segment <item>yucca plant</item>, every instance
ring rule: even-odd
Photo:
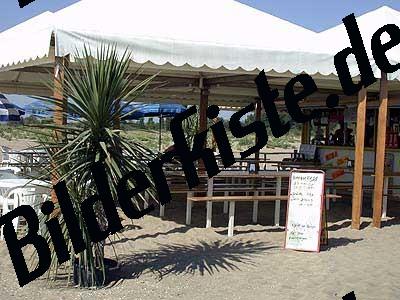
[[[200,121],[199,111],[197,107],[197,112],[194,114],[185,119],[182,124],[183,129],[188,145],[193,145],[193,141],[195,137],[199,132],[200,126],[200,124],[199,119]],[[210,131],[207,136],[206,145],[207,147],[214,148],[215,146],[215,139]],[[214,121],[210,120],[208,120],[207,118],[208,126],[214,125]]]
[[[88,197],[96,192],[95,186],[90,169],[91,165],[96,162],[102,162],[105,167],[108,179],[115,200],[116,198],[116,186],[120,178],[125,174],[134,169],[149,173],[147,162],[156,157],[155,153],[136,142],[125,140],[120,136],[118,126],[123,109],[143,93],[154,76],[140,82],[136,80],[136,76],[127,77],[131,54],[127,51],[120,56],[114,46],[103,46],[94,53],[86,47],[75,59],[77,67],[73,69],[64,68],[65,75],[61,93],[68,99],[68,113],[77,117],[76,121],[65,126],[61,126],[53,124],[35,125],[52,130],[58,134],[52,135],[42,135],[40,147],[46,149],[51,162],[43,170],[42,178],[55,178],[66,182],[87,246],[87,250],[77,255],[73,251],[66,226],[62,216],[58,216],[71,254],[70,266],[74,266],[74,272],[80,286],[90,287],[94,286],[98,287],[103,285],[105,280],[104,251],[104,242],[94,244],[90,242],[88,234],[80,209],[80,204]],[[49,272],[49,278],[54,278],[59,267],[55,253],[52,248],[52,263]],[[101,207],[96,207],[100,225],[106,226],[104,212]],[[60,100],[40,97],[41,101],[47,101],[54,105],[61,105]],[[143,195],[139,195],[133,200],[136,204],[144,200]],[[151,188],[146,191],[154,198],[154,188],[153,183]],[[48,233],[42,232],[48,239],[50,247],[50,237]],[[45,232],[47,226],[41,226]],[[44,223],[47,217],[42,217]],[[124,104],[120,104],[123,98]]]
[[[199,112],[197,111],[196,113],[190,116],[184,120],[182,125],[188,145],[192,145],[195,135],[198,133],[199,129]]]

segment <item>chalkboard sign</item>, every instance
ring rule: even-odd
[[[285,248],[290,249],[305,251],[319,252],[322,220],[322,213],[324,202],[324,187],[325,175],[323,171],[317,170],[296,170],[291,172],[289,183],[289,194],[287,206],[286,236],[285,239]]]
[[[305,159],[310,160],[311,160],[315,159],[316,149],[316,145],[306,144],[301,144],[299,149],[299,153],[303,155],[304,155]]]

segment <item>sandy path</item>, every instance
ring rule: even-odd
[[[349,229],[350,206],[344,202],[336,204],[330,214],[330,246],[319,254],[296,252],[282,249],[284,232],[267,225],[272,223],[273,208],[269,202],[260,207],[260,225],[247,225],[251,219],[251,209],[247,203],[239,206],[234,238],[226,238],[226,217],[221,212],[221,206],[215,205],[213,221],[215,228],[204,230],[205,216],[204,207],[200,205],[193,208],[193,227],[183,226],[184,210],[184,203],[176,202],[167,209],[165,221],[155,216],[147,216],[135,222],[135,228],[125,231],[124,238],[116,245],[123,266],[108,289],[93,291],[65,287],[61,281],[50,287],[42,280],[35,281],[23,288],[19,288],[4,242],[0,242],[0,299],[176,299],[338,299],[354,289],[358,299],[400,299],[400,267],[399,248],[400,222],[398,217],[386,222],[386,226],[380,230],[369,227],[357,231]],[[392,204],[389,215],[398,215],[400,204]],[[369,224],[370,218],[363,218],[364,224]],[[371,212],[366,208],[366,216]]]

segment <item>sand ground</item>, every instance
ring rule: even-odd
[[[66,286],[64,281],[49,284],[43,279],[37,280],[20,289],[18,285],[5,243],[0,241],[0,299],[187,299],[337,299],[354,290],[358,299],[400,299],[400,293],[400,238],[400,202],[390,202],[388,219],[381,230],[370,227],[371,210],[365,203],[361,231],[350,229],[350,203],[344,200],[334,204],[329,214],[329,245],[319,253],[303,253],[283,249],[284,229],[272,227],[273,203],[260,203],[259,225],[251,225],[251,204],[242,203],[237,206],[235,234],[233,238],[226,238],[227,216],[222,213],[222,204],[214,204],[213,229],[205,229],[205,206],[198,203],[193,209],[193,226],[184,226],[185,201],[176,201],[167,208],[164,220],[157,217],[157,211],[129,225],[116,245],[121,265],[120,271],[112,273],[111,281],[107,288],[100,290],[85,290]],[[109,246],[107,256],[112,257]],[[285,213],[282,208],[282,221]]]

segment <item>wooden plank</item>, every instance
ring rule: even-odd
[[[283,200],[287,200],[287,195],[280,196],[278,197],[274,195],[269,195],[271,196],[227,196],[229,197],[223,196],[214,196],[210,197],[206,196],[202,197],[189,197],[188,199],[194,202],[204,202],[208,201],[217,202],[226,201],[226,200],[231,202],[234,201],[238,202],[243,201],[241,202],[252,201],[268,201]]]
[[[385,156],[386,134],[387,115],[388,97],[388,86],[387,75],[381,72],[379,104],[377,136],[376,143],[375,170],[374,190],[373,207],[373,226],[377,228],[381,228],[382,208],[383,199],[384,179],[384,166]]]
[[[356,139],[355,155],[354,178],[354,184],[352,200],[352,229],[360,229],[360,223],[362,208],[362,202],[363,192],[362,188],[363,180],[364,149],[365,135],[366,111],[367,93],[366,88],[362,88],[359,92],[358,97],[357,118]]]
[[[257,192],[276,191],[276,188],[254,188],[248,187],[250,188],[214,188],[213,191],[216,192],[222,192],[227,193],[226,195],[228,196],[228,193],[231,192]],[[192,190],[187,189],[183,189],[181,190],[171,190],[171,193],[178,194],[185,194],[190,191],[194,191]],[[206,190],[197,190],[194,192],[206,192]]]
[[[194,202],[205,202],[207,201],[218,202],[228,201],[233,202],[231,201],[240,202],[263,201],[273,201],[280,200],[284,201],[288,199],[288,195],[279,195],[281,196],[273,195],[270,195],[266,196],[216,196],[208,197],[210,196],[192,197],[188,197],[187,199]],[[326,197],[338,199],[342,197],[339,195],[327,194]]]

